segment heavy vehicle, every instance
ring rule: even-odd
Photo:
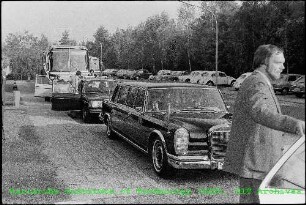
[[[42,58],[43,64],[43,68],[41,72],[42,75],[38,75],[35,83],[35,97],[43,97],[47,100],[51,99],[52,109],[57,110],[65,110],[69,109],[73,110],[74,108],[79,107],[78,103],[80,98],[77,86],[72,82],[76,77],[76,72],[79,71],[81,72],[81,76],[88,76],[90,67],[89,66],[89,60],[88,51],[86,47],[82,46],[58,45],[53,45],[48,48],[46,52],[45,51]],[[45,80],[39,80],[38,78],[42,78],[44,76]],[[49,90],[49,93],[44,91]],[[46,78],[49,82],[47,83]]]

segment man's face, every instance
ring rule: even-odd
[[[284,69],[284,65],[285,61],[284,54],[282,53],[274,53],[270,58],[268,61],[268,65],[266,69],[267,72],[272,80],[276,80],[280,78],[281,75],[280,75]]]

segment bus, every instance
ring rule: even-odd
[[[87,76],[89,73],[89,60],[88,49],[84,46],[56,45],[51,45],[43,55],[42,59],[43,63],[43,68],[40,74],[36,74],[35,89],[34,97],[43,97],[47,100],[51,100],[52,108],[54,103],[69,103],[72,110],[74,106],[74,100],[76,103],[79,96],[77,91],[78,89],[73,85],[72,80],[76,76],[76,72],[80,71],[82,76]]]

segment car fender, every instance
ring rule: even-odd
[[[165,152],[168,153],[166,144],[163,134],[158,130],[153,130],[150,134],[149,142],[152,138],[152,136],[157,135],[161,140],[165,149]]]

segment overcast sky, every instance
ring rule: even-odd
[[[86,1],[65,1],[67,2],[55,1],[1,1],[1,38],[5,38],[8,33],[24,32],[26,30],[38,37],[42,34],[45,34],[51,42],[59,41],[64,30],[68,30],[70,34],[70,38],[77,41],[88,40],[93,40],[93,35],[100,26],[104,26],[110,33],[114,33],[117,28],[125,29],[129,26],[135,26],[142,22],[146,21],[148,17],[165,11],[169,14],[170,18],[177,18],[177,12],[179,7],[182,3],[175,1],[94,1],[90,2]],[[194,4],[200,3],[198,2],[191,2]]]

